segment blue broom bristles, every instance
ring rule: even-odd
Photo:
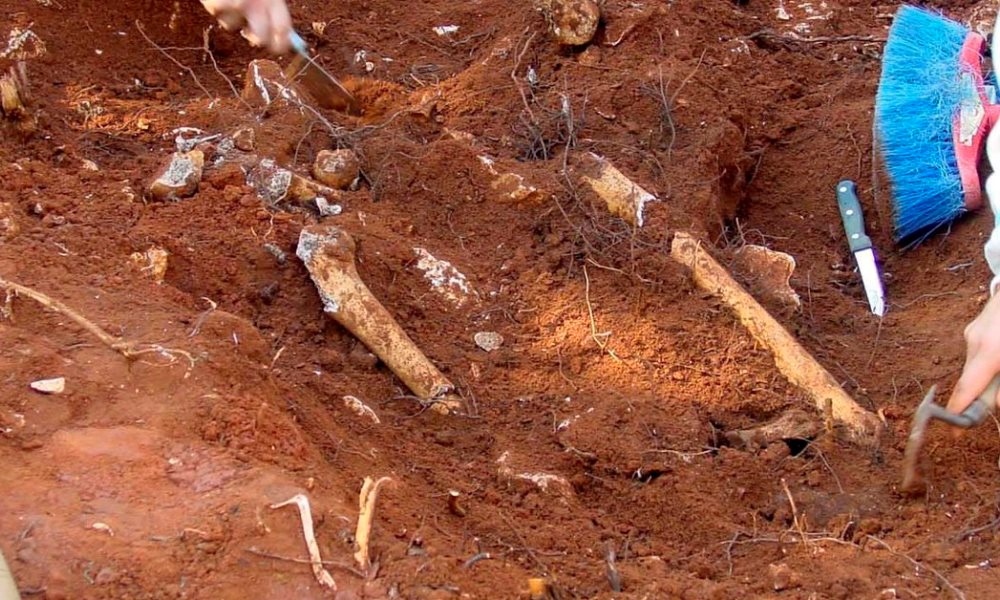
[[[922,232],[926,234],[958,217],[965,211],[961,181],[953,145],[952,124],[963,98],[959,55],[969,30],[937,13],[903,5],[897,13],[884,51],[881,78],[876,99],[875,128],[884,162],[892,184],[894,205],[894,234],[898,242]]]

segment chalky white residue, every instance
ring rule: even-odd
[[[431,283],[432,287],[458,306],[463,305],[471,291],[466,276],[456,269],[451,263],[436,258],[423,248],[413,248],[418,260],[416,267],[424,272],[424,277]]]

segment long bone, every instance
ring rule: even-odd
[[[462,401],[454,394],[455,387],[430,361],[421,351],[388,311],[371,292],[359,275],[355,265],[356,244],[348,233],[332,225],[320,224],[306,227],[301,231],[296,254],[303,261],[320,294],[325,312],[359,339],[392,370],[415,395],[425,402],[432,402],[432,409],[446,414],[458,408]]]

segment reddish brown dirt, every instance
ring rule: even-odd
[[[47,46],[44,55],[28,58],[34,122],[3,125],[0,147],[0,201],[9,204],[20,232],[0,243],[0,275],[57,297],[117,336],[185,351],[197,360],[152,354],[130,363],[61,316],[18,297],[0,332],[0,543],[26,598],[325,598],[306,564],[261,556],[306,557],[295,510],[267,508],[299,491],[309,495],[324,558],[350,565],[358,494],[364,476],[393,478],[380,497],[372,548],[379,564],[368,580],[331,566],[345,598],[525,598],[529,576],[548,576],[559,598],[611,597],[605,551],[614,548],[625,598],[863,598],[995,596],[998,437],[991,424],[955,440],[936,427],[927,448],[931,486],[925,498],[908,499],[897,494],[901,453],[912,409],[931,383],[952,384],[963,361],[962,329],[983,304],[989,274],[980,252],[992,219],[978,214],[908,254],[894,250],[872,200],[870,134],[880,43],[786,43],[754,32],[786,33],[807,22],[810,36],[884,36],[894,4],[828,0],[810,20],[804,4],[784,3],[792,20],[780,20],[770,2],[604,2],[605,24],[586,51],[559,50],[546,38],[543,18],[520,2],[294,1],[293,14],[332,71],[352,76],[368,113],[361,119],[283,109],[261,113],[233,98],[255,53],[236,36],[209,31],[210,56],[202,49],[209,21],[194,1],[8,0],[0,11],[0,47],[11,27],[31,28]],[[310,209],[266,206],[233,167],[209,169],[196,196],[171,204],[143,202],[142,189],[173,147],[174,127],[221,133],[256,126],[259,152],[305,173],[317,151],[352,146],[364,160],[362,189],[343,196],[344,214],[327,218],[355,235],[363,279],[434,362],[460,387],[470,414],[445,418],[406,399],[400,381],[324,313],[314,287],[294,252],[300,229],[318,218]],[[884,414],[888,427],[877,449],[857,448],[836,430],[808,445],[778,443],[758,451],[719,446],[720,432],[767,422],[791,407],[813,408],[723,306],[698,291],[666,254],[671,230],[692,229],[716,244],[723,262],[744,242],[793,254],[802,310],[775,314],[863,405]],[[892,308],[881,323],[867,312],[858,280],[838,266],[849,262],[831,190],[843,176],[860,181],[870,227],[884,257]],[[597,198],[568,186],[563,170],[586,151],[601,153],[658,197],[639,233],[605,214]],[[451,262],[467,275],[476,294],[459,308],[431,289],[416,266],[415,246]],[[520,202],[501,199],[478,155],[487,153],[551,196]],[[128,258],[152,245],[170,252],[165,281],[157,285]],[[46,397],[29,390],[31,380],[65,376],[66,393]],[[345,408],[345,394],[364,399],[382,418],[378,426]],[[499,331],[506,343],[492,354],[475,347],[473,333]],[[562,476],[545,491],[503,472]],[[448,490],[461,491],[464,517],[447,510]],[[965,1],[950,8],[962,17],[991,10]],[[797,543],[795,522],[820,540]],[[460,25],[451,37],[436,36],[432,26]],[[288,256],[280,263],[264,244],[273,244]],[[463,566],[480,549],[492,558]],[[354,60],[362,48],[372,73]],[[797,503],[795,520],[782,481]]]

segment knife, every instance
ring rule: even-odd
[[[343,111],[358,117],[362,112],[360,104],[353,94],[335,77],[320,66],[318,62],[310,54],[306,41],[293,29],[289,35],[289,41],[295,56],[285,70],[285,76],[290,79],[299,80],[322,107]],[[227,10],[214,15],[227,31],[236,31],[246,26],[246,20],[240,12]]]
[[[850,248],[856,260],[871,311],[876,315],[883,316],[886,309],[884,292],[872,242],[865,232],[864,220],[856,190],[856,184],[850,180],[843,180],[837,184],[837,201]]]

